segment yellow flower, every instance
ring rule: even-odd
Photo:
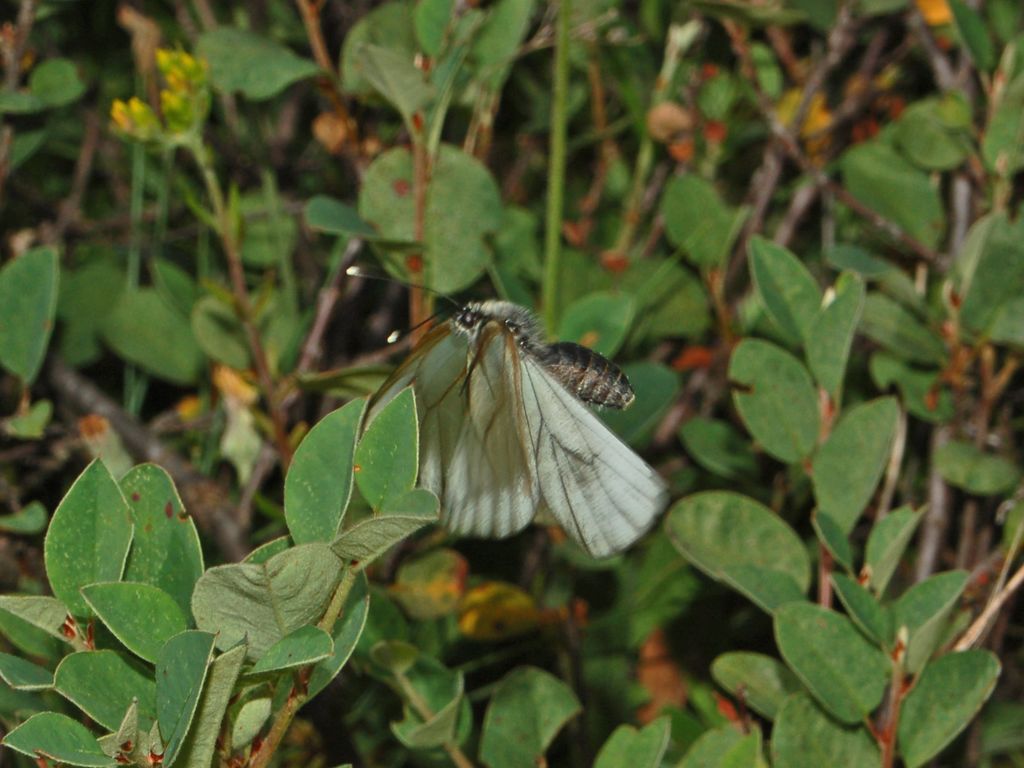
[[[952,14],[949,6],[947,0],[916,0],[916,4],[926,23],[931,26],[939,26],[951,23],[952,19]]]
[[[128,102],[118,99],[113,102],[111,108],[111,118],[116,129],[136,139],[146,141],[155,138],[160,130],[160,122],[150,106],[137,97],[132,97]]]

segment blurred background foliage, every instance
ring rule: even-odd
[[[549,765],[589,766],[615,726],[669,716],[671,739],[650,765],[757,765],[760,757],[735,740],[775,717],[720,654],[741,651],[786,656],[776,581],[727,569],[754,551],[806,596],[814,571],[819,605],[843,607],[865,633],[857,589],[901,592],[945,570],[965,574],[934,611],[950,648],[986,605],[997,609],[969,645],[991,649],[1003,664],[998,686],[933,734],[900,740],[908,764],[969,765],[1024,765],[1021,614],[1014,597],[1022,527],[1020,354],[1024,344],[1024,244],[1019,173],[1024,166],[1024,9],[1017,0],[574,0],[557,5],[531,0],[259,0],[245,3],[4,0],[0,102],[0,533],[0,584],[5,592],[46,593],[40,536],[60,498],[90,458],[101,457],[115,479],[143,460],[164,466],[200,527],[207,563],[232,562],[286,532],[284,477],[301,437],[333,407],[374,390],[414,337],[388,338],[447,310],[447,299],[497,296],[537,309],[552,337],[578,341],[620,361],[638,393],[630,411],[601,415],[668,478],[681,506],[633,552],[606,562],[591,561],[554,531],[535,527],[509,541],[454,541],[435,528],[396,547],[369,570],[370,611],[363,641],[402,640],[465,676],[465,698],[476,710],[523,681],[502,676],[527,661],[554,673],[583,706],[581,716],[552,689],[552,716],[568,723],[548,755]],[[349,669],[304,712],[281,756],[286,764],[444,765],[446,755],[408,749],[387,724],[402,717],[401,697],[373,677]],[[799,733],[777,727],[772,764],[789,765],[821,712],[806,695],[791,706]],[[10,729],[32,708],[20,690],[0,690],[0,720]],[[53,653],[19,640],[17,622],[0,610],[6,647],[43,660]],[[896,548],[894,558],[869,546],[883,519]],[[724,490],[745,494],[751,508],[692,493]],[[709,533],[691,513],[697,511],[737,523]],[[774,539],[765,507],[799,535]],[[769,699],[776,704],[799,683],[781,676]],[[706,762],[684,755],[703,733]],[[884,579],[856,564],[888,568]]]

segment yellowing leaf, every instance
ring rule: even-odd
[[[484,583],[468,591],[462,601],[458,623],[460,632],[467,637],[480,641],[498,641],[524,634],[536,628],[542,623],[543,613],[530,595],[518,587],[508,583],[492,581]]]

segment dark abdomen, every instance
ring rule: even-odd
[[[599,354],[583,346],[570,342],[560,342],[545,347],[539,355],[542,363],[564,386],[581,400],[596,405],[616,409],[623,409],[629,406],[634,398],[634,392],[627,378],[618,367]]]

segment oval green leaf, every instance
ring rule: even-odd
[[[214,636],[206,632],[190,630],[181,633],[168,640],[160,651],[156,666],[156,703],[160,732],[164,742],[163,763],[172,766],[181,749],[195,714],[213,652]]]
[[[733,352],[729,368],[729,378],[736,386],[733,392],[733,399],[746,426],[753,436],[769,454],[787,463],[801,461],[811,453],[817,441],[819,426],[819,406],[815,388],[805,367],[794,357],[777,346],[764,341],[749,338],[743,340]]]
[[[738,494],[723,491],[700,493],[681,500],[669,511],[665,529],[676,548],[695,565],[713,578],[724,581],[756,600],[765,598],[760,588],[773,579],[790,585],[786,590],[774,590],[781,600],[798,599],[810,585],[810,562],[805,547],[797,534],[779,517],[758,502]],[[771,611],[783,603],[773,601],[769,604],[758,602],[766,610]]]
[[[8,263],[0,271],[0,364],[27,384],[34,380],[42,364],[53,328],[57,305],[58,285],[58,258],[55,249],[47,247],[31,249]]]
[[[186,616],[175,601],[167,592],[149,584],[129,582],[111,582],[84,586],[81,591],[86,601],[115,637],[129,650],[150,663],[155,663],[160,650],[166,641],[187,628]]]
[[[962,652],[949,654],[928,665],[903,703],[898,730],[898,746],[908,768],[917,768],[931,760],[967,726],[993,691],[1000,672],[1000,662],[991,652],[979,650],[969,650]]]
[[[844,414],[814,458],[812,466],[812,480],[819,507],[835,521],[843,533],[849,533],[870,500],[886,466],[899,418],[899,406],[894,398],[885,397],[857,405]]]
[[[75,616],[89,616],[89,608],[79,591],[80,587],[95,582],[120,580],[133,534],[133,525],[128,506],[117,485],[101,460],[94,460],[78,477],[60,503],[53,516],[44,542],[44,556],[47,574],[53,592]]]
[[[492,768],[519,768],[540,763],[546,750],[560,729],[581,711],[581,706],[571,688],[553,675],[534,667],[520,667],[507,674],[498,685],[487,708],[482,728],[480,759]]]
[[[88,768],[112,768],[118,764],[103,752],[96,738],[86,727],[66,716],[55,712],[42,712],[34,715],[6,735],[3,740],[4,745],[32,759],[36,759],[41,755],[60,763]]]
[[[861,726],[846,727],[836,722],[819,708],[810,697],[804,694],[798,694],[788,698],[779,713],[772,732],[772,765],[776,768],[822,768],[826,766],[845,766],[861,768],[881,768],[881,755],[877,746],[865,728]]]
[[[788,249],[760,236],[754,236],[749,242],[749,259],[751,275],[769,316],[781,332],[791,341],[802,344],[806,339],[818,316],[822,298],[818,284],[802,262]]]
[[[885,655],[858,632],[848,618],[825,608],[808,603],[793,603],[779,608],[775,614],[775,636],[783,658],[819,703],[841,722],[851,724],[859,723],[870,714],[881,701],[889,676],[889,663]]]
[[[195,584],[204,570],[203,556],[198,533],[193,519],[185,510],[172,480],[165,470],[154,464],[142,464],[131,469],[120,481],[121,489],[129,505],[135,525],[135,536],[125,571],[125,580],[145,583],[159,588],[170,594],[187,618],[190,614],[191,595]]]
[[[356,441],[365,406],[365,399],[353,401],[325,416],[309,431],[296,450],[285,481],[284,496],[285,519],[293,539],[298,544],[314,541],[330,542],[337,538],[351,494]]]
[[[118,728],[125,713],[133,700],[138,699],[139,719],[141,727],[148,729],[156,719],[156,687],[155,682],[121,654],[110,650],[99,650],[73,653],[65,657],[57,667],[54,677],[54,686],[58,692],[102,726],[113,732]]]
[[[355,452],[356,471],[356,481],[363,497],[375,510],[379,510],[390,499],[401,496],[414,488],[418,470],[418,426],[415,397],[411,388],[407,387],[383,407],[373,418],[359,442]]]
[[[801,690],[800,682],[789,669],[776,659],[759,653],[747,652],[730,652],[718,656],[711,665],[711,674],[715,681],[731,695],[746,702],[754,710],[769,720],[773,720],[786,697]]]

